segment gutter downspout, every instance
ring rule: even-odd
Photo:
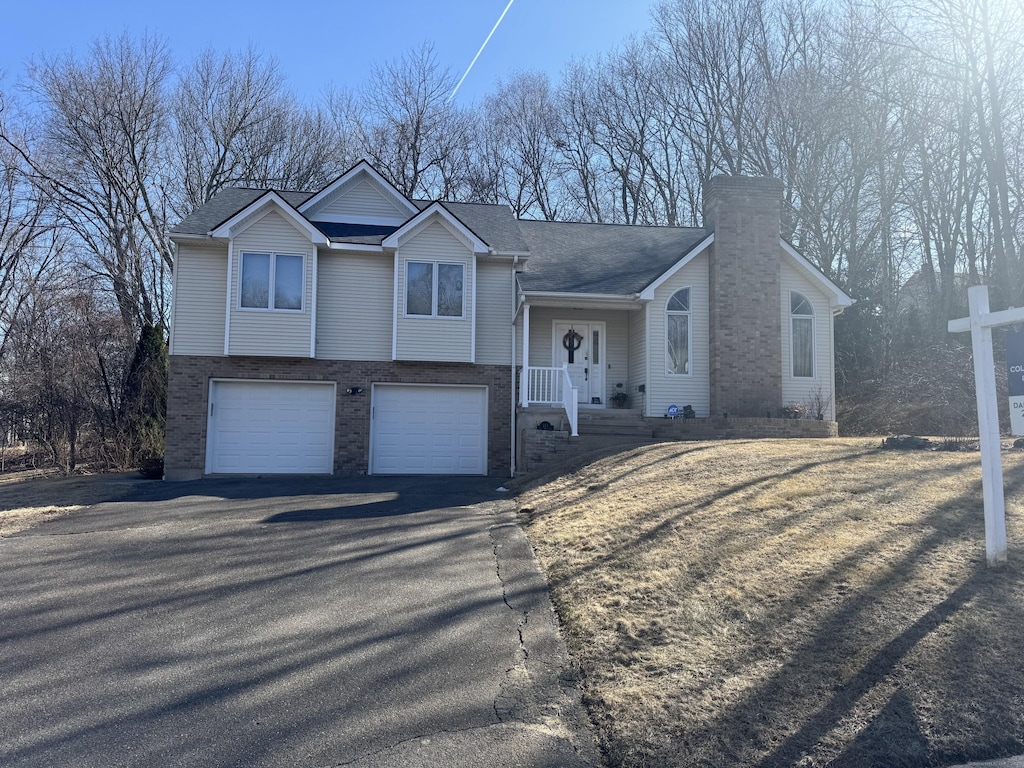
[[[517,380],[516,371],[516,311],[517,307],[516,274],[516,267],[519,256],[515,255],[511,266],[512,290],[512,301],[513,315],[511,327],[511,362],[510,366],[511,386],[511,409],[510,420],[511,430],[510,477],[515,477],[516,468],[517,436],[517,409],[516,384]]]

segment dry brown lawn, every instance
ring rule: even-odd
[[[519,493],[527,531],[548,578],[570,648],[583,676],[584,693],[610,766],[932,766],[1024,753],[1024,453],[1004,453],[1010,563],[999,569],[986,568],[978,453],[880,451],[880,439],[838,439],[817,441],[739,441],[660,444],[612,455]]]
[[[129,494],[139,482],[138,472],[113,475],[81,475],[65,477],[40,472],[22,472],[0,475],[0,538],[7,537],[49,519],[70,513],[89,505],[121,498]]]

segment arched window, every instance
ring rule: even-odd
[[[814,310],[809,300],[799,292],[792,291],[790,295],[791,301],[791,344],[792,374],[794,378],[814,378]]]
[[[691,372],[690,347],[690,288],[684,288],[677,291],[669,298],[666,309],[667,315],[666,329],[667,341],[667,373],[675,375],[687,375]]]

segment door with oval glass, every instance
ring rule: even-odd
[[[583,322],[565,321],[555,321],[553,325],[552,355],[553,363],[556,367],[567,366],[574,387],[578,388],[578,401],[581,406],[605,407],[605,323],[594,321]]]

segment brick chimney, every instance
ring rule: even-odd
[[[782,184],[777,179],[734,176],[715,176],[704,187],[704,224],[715,236],[709,260],[710,270],[710,404],[712,416],[764,417],[769,410],[776,417],[782,404],[780,245]]]

